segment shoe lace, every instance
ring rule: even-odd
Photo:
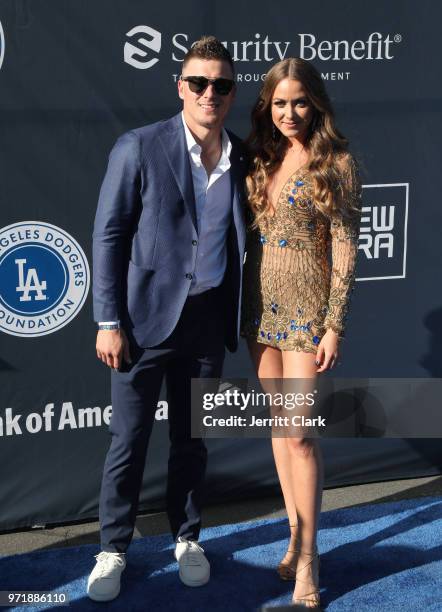
[[[185,557],[184,558],[187,565],[201,565],[201,559],[200,554],[203,553],[204,555],[204,549],[200,545],[193,541],[188,541],[187,544],[186,549],[184,552]]]
[[[124,561],[120,556],[114,553],[103,551],[95,556],[98,564],[97,570],[100,577],[111,572],[118,566],[124,566]]]

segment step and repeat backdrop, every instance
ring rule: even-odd
[[[442,4],[429,0],[374,0],[367,4],[341,0],[335,2],[282,0],[278,3],[234,1],[210,3],[201,0],[150,2],[141,1],[0,0],[0,530],[96,517],[101,470],[109,441],[108,427],[111,411],[109,372],[96,358],[91,299],[91,234],[97,199],[109,152],[117,137],[127,130],[171,116],[180,110],[177,82],[184,53],[203,34],[214,34],[230,49],[236,63],[238,92],[227,126],[243,138],[248,134],[250,111],[268,69],[282,58],[297,56],[312,61],[320,71],[334,103],[339,124],[361,165],[364,188],[357,281],[342,359],[336,375],[368,380],[373,377],[442,378],[442,288],[440,269],[442,255],[440,178],[442,130],[439,27],[442,17]],[[442,447],[438,438],[364,439],[324,439],[327,486],[440,473]],[[208,502],[271,494],[278,489],[269,440],[219,440],[209,440]],[[167,403],[161,398],[146,465],[140,508],[163,508],[168,447]],[[244,343],[238,352],[226,359],[226,375],[247,377],[252,370]]]

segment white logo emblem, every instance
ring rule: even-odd
[[[136,59],[136,55],[139,58],[147,58],[148,54],[142,47],[149,49],[159,54],[161,47],[161,33],[148,26],[142,25],[132,28],[127,34],[127,36],[132,37],[138,34],[142,35],[137,38],[137,43],[141,46],[137,46],[127,41],[124,46],[124,61],[134,67],[140,69],[149,69],[159,61],[159,58],[145,59]],[[146,34],[150,38],[144,38]]]
[[[27,271],[26,280],[24,280],[24,267],[27,262],[27,259],[16,259],[15,262],[18,266],[19,285],[17,286],[16,290],[23,293],[20,297],[20,301],[31,301],[30,291],[35,292],[34,300],[46,300],[47,296],[43,292],[47,287],[46,281],[40,282],[35,268],[31,268]]]
[[[408,199],[409,183],[394,184],[364,185],[362,213],[359,239],[358,280],[372,280],[405,278],[406,273]]]
[[[84,252],[76,241],[62,229],[47,223],[37,222],[21,222],[6,227],[0,230],[0,330],[11,335],[30,337],[46,335],[54,332],[69,323],[80,311],[87,297],[90,279],[89,267]]]

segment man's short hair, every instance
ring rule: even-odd
[[[191,58],[197,58],[207,60],[215,59],[216,60],[226,61],[230,66],[234,73],[234,64],[230,53],[216,37],[212,36],[204,36],[194,43],[194,44],[187,52],[184,57],[182,68],[183,69]]]

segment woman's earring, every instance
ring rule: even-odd
[[[276,125],[272,124],[272,137],[274,141],[276,138],[276,131],[275,126]]]

